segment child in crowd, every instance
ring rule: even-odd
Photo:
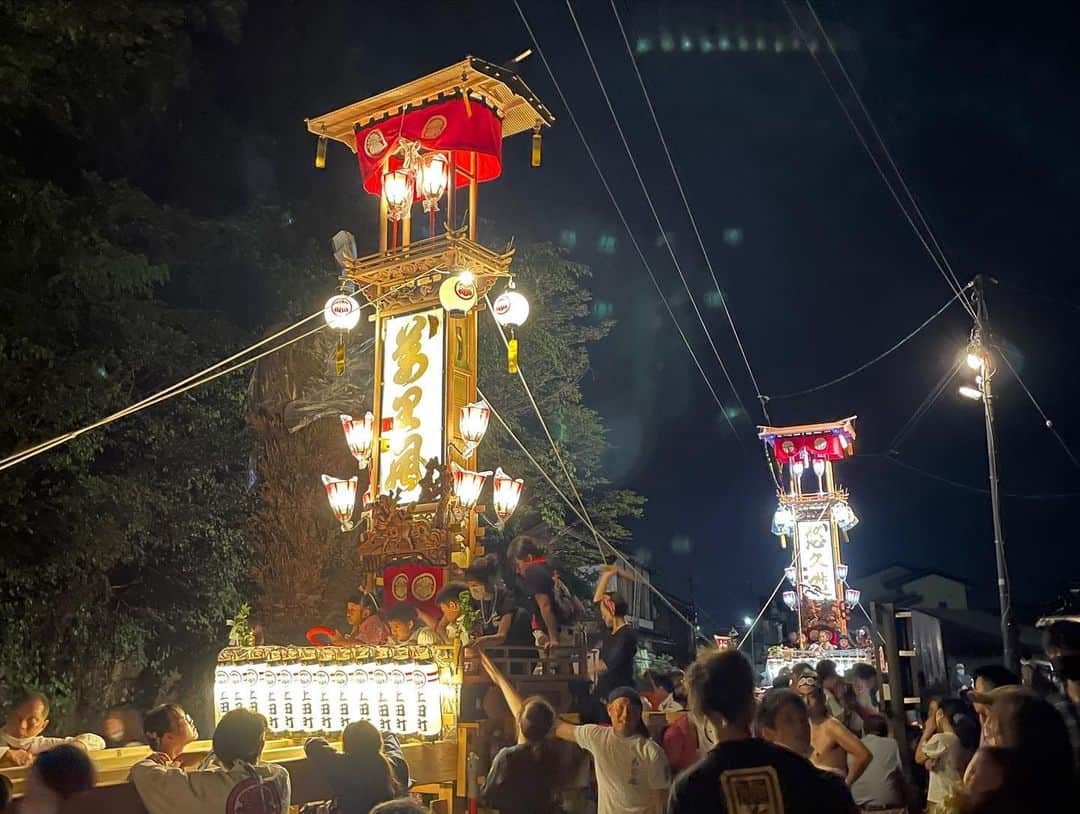
[[[441,644],[447,644],[452,642],[460,636],[460,632],[458,624],[462,612],[460,594],[470,592],[469,586],[463,582],[451,582],[444,586],[436,596],[435,601],[441,613],[438,621],[423,611],[419,612],[420,619],[431,631],[436,641]]]
[[[260,762],[267,729],[266,719],[262,715],[243,709],[235,709],[222,716],[213,737],[213,751],[219,767],[202,771],[187,772],[171,765],[169,754],[156,753],[133,766],[129,776],[149,814],[205,814],[209,812],[237,812],[250,810],[259,814],[288,814],[291,794],[290,777],[282,766]]]
[[[409,768],[395,736],[390,733],[382,734],[368,721],[356,721],[347,726],[342,735],[343,753],[336,752],[324,738],[310,738],[305,745],[305,753],[317,772],[324,776],[333,792],[338,814],[367,814],[375,805],[395,798],[407,791],[409,784]]]
[[[145,715],[143,729],[148,744],[154,752],[166,755],[170,760],[169,765],[180,765],[181,756],[185,747],[198,738],[198,732],[193,720],[179,705],[170,703],[157,706]]]
[[[62,744],[72,744],[86,751],[105,749],[104,740],[98,735],[89,733],[67,738],[45,737],[40,734],[48,727],[49,701],[43,694],[36,692],[26,692],[16,698],[8,712],[4,726],[0,733],[0,767],[25,766],[32,762],[35,755]]]
[[[387,621],[390,632],[390,644],[401,645],[430,645],[435,643],[435,637],[431,630],[424,626],[421,622],[416,608],[406,602],[400,602],[392,607],[387,614]]]
[[[362,645],[380,645],[385,643],[389,637],[389,630],[385,622],[378,613],[378,604],[373,595],[367,592],[357,592],[346,599],[346,618],[351,630],[346,635],[337,630],[330,643],[337,646]]]
[[[85,749],[72,743],[65,743],[39,753],[28,778],[25,794],[19,804],[19,811],[23,814],[58,814],[66,800],[76,795],[90,790],[94,784],[94,769]]]
[[[927,796],[928,814],[938,814],[947,810],[946,805],[961,787],[961,781],[968,762],[979,741],[978,728],[967,711],[966,705],[957,698],[947,698],[940,701],[931,701],[927,721],[915,753],[916,762],[926,767],[929,773],[929,784]]]

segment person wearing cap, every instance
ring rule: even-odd
[[[1078,778],[1065,723],[1053,705],[1029,688],[1006,684],[986,692],[971,692],[971,699],[987,710],[983,744],[968,765],[963,778],[963,812],[974,814],[1021,811],[1035,812],[1065,810],[1075,802],[1078,791]]]
[[[852,814],[857,811],[850,792],[841,781],[827,777],[804,757],[789,749],[751,736],[751,726],[755,713],[755,674],[747,658],[735,649],[703,655],[686,672],[689,707],[692,713],[707,720],[717,743],[703,758],[676,779],[668,799],[667,814],[697,814],[701,812],[719,812],[733,814],[746,811],[783,812],[791,814]],[[806,750],[804,731],[801,749]]]
[[[661,814],[670,782],[670,771],[666,756],[660,745],[650,739],[642,718],[643,704],[640,694],[630,687],[614,688],[607,699],[607,712],[611,721],[611,727],[591,724],[575,725],[556,719],[553,732],[556,738],[574,743],[591,754],[594,762],[598,788],[597,814]],[[515,719],[520,720],[525,704],[516,690],[487,658],[482,655],[482,663],[494,682],[498,685]]]

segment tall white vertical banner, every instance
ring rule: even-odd
[[[445,314],[441,306],[426,311],[389,318],[383,322],[382,363],[383,384],[381,410],[382,419],[393,418],[393,427],[389,435],[389,450],[380,453],[379,468],[380,492],[391,494],[400,489],[400,503],[416,502],[421,490],[419,484],[425,473],[427,462],[433,458],[442,461],[444,450],[444,422]]]
[[[801,582],[805,585],[817,590],[809,591],[808,595],[813,599],[837,599],[835,568],[830,521],[824,520],[798,521],[798,550]]]

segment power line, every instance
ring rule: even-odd
[[[195,374],[125,408],[84,427],[66,433],[0,460],[0,472],[61,445],[65,444],[86,433],[109,424],[205,384],[221,376],[234,371],[316,333],[328,326],[324,325],[285,342],[271,349],[211,375],[206,374],[219,368],[231,361],[239,358],[321,315],[323,311],[314,313]],[[377,298],[359,306],[361,310],[374,306],[404,286],[412,284],[411,280],[395,285]],[[365,292],[372,285],[367,285],[359,293]]]
[[[776,396],[765,396],[766,401],[788,399],[817,392],[842,382],[860,373],[893,353],[917,335],[946,310],[961,295],[957,292],[944,305],[912,331],[888,349],[856,368],[838,377],[823,383],[798,391]],[[970,282],[965,286],[965,290],[974,284]]]
[[[737,402],[745,414],[749,417],[749,413],[736,388],[728,370],[718,350],[671,244],[667,231],[662,223],[637,164],[617,114],[614,108],[570,1],[566,0],[567,8],[605,102],[641,190],[674,266],[688,296],[690,304],[704,332],[709,345]]]
[[[719,297],[722,308],[738,347],[766,422],[772,424],[766,405],[767,398],[762,394],[741,338],[737,330],[725,296],[721,289],[709,255],[707,251],[675,165],[662,128],[655,111],[653,104],[629,41],[615,1],[611,0],[611,6],[629,58],[643,95],[676,185],[690,221],[694,234]]]
[[[573,478],[552,435],[521,369],[519,364],[517,374],[560,466],[584,516],[587,527],[591,530],[602,562],[606,565],[608,561],[600,544],[597,532]],[[494,310],[489,295],[485,294],[488,310],[505,346],[509,349],[508,341],[503,327],[495,317]]]
[[[986,496],[990,494],[989,490],[945,477],[901,460],[896,456],[878,453],[863,453],[858,458],[883,460],[920,476],[969,492]],[[1063,500],[1080,498],[1080,492],[1046,493],[1023,493],[1001,492],[1002,496],[1012,499],[1027,500]]]
[[[1075,467],[1080,469],[1080,462],[1068,446],[1051,421],[1008,358],[1005,352],[999,346],[995,346],[1005,364],[1043,420],[1046,427],[1053,435]]]
[[[170,388],[91,424],[53,439],[37,447],[34,451],[11,456],[0,462],[0,471],[7,469],[89,432],[201,386],[261,359],[310,336],[324,329],[327,325],[321,325],[252,357],[248,358],[180,388]]]
[[[490,400],[478,387],[478,393],[487,403],[491,409],[492,414],[541,475],[581,522],[588,524],[585,518],[567,497],[504,419]],[[649,579],[645,579],[640,570],[631,562],[627,556],[606,539],[603,535],[596,532],[598,538],[607,546],[614,556],[623,562],[635,575],[644,584],[660,598],[662,602],[669,607],[676,616],[696,631],[694,624],[684,615],[673,604]]]
[[[908,210],[848,108],[824,66],[818,58],[815,51],[807,49],[864,149],[897,205],[926,251],[952,291],[959,295],[960,287],[945,257],[943,262],[928,241]],[[819,26],[831,52],[841,68],[877,138],[879,146],[886,155],[899,180],[921,221],[925,222],[920,210],[890,154],[873,121],[853,85],[827,33],[818,21]],[[809,41],[788,0],[781,0],[801,40]],[[965,309],[974,318],[975,314],[971,304],[965,297],[960,297]],[[931,239],[937,246],[937,240],[931,235]]]
[[[898,450],[901,442],[910,434],[921,419],[925,416],[948,387],[960,370],[962,362],[957,362],[947,370],[931,389],[923,400],[890,442],[889,450],[894,452]]]
[[[587,153],[638,256],[687,350],[714,400],[720,408],[724,418],[738,442],[742,445],[742,440],[733,424],[691,345],[650,266],[611,188],[555,75],[536,37],[518,0],[514,0],[514,4],[538,55],[580,138]]]

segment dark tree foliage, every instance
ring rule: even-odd
[[[237,0],[43,0],[34,3],[0,0],[0,454],[8,454],[99,419],[203,368],[317,308],[337,277],[324,240],[346,219],[371,218],[357,187],[294,199],[295,217],[269,184],[250,182],[267,158],[250,159],[260,115],[234,109],[237,79],[249,94],[273,91],[293,116],[301,86],[281,52],[305,53],[323,35],[317,27],[267,19]],[[58,728],[92,720],[114,703],[146,704],[168,697],[205,716],[213,659],[227,637],[225,620],[249,601],[289,638],[327,612],[328,601],[351,585],[350,540],[337,532],[316,477],[324,464],[342,473],[351,464],[330,404],[367,409],[371,390],[364,378],[334,381],[327,366],[333,346],[316,340],[291,353],[308,372],[296,381],[279,365],[226,377],[85,435],[0,474],[0,703],[17,687],[34,686],[50,694]],[[599,417],[581,403],[579,383],[588,370],[587,344],[602,338],[608,327],[588,321],[587,269],[568,262],[550,246],[522,248],[514,266],[533,303],[533,320],[522,332],[522,364],[596,523],[613,542],[626,537],[619,520],[640,510],[639,496],[610,489],[603,476],[605,433]],[[480,454],[484,466],[498,464],[529,481],[522,506],[503,536],[529,528],[555,539],[567,566],[595,558],[593,542],[511,442],[494,423]],[[503,352],[487,314],[481,314],[481,387],[563,489],[566,484],[517,381],[505,374]],[[236,77],[222,71],[223,54],[234,48],[256,69]],[[278,1],[273,9],[303,23],[307,5]]]

